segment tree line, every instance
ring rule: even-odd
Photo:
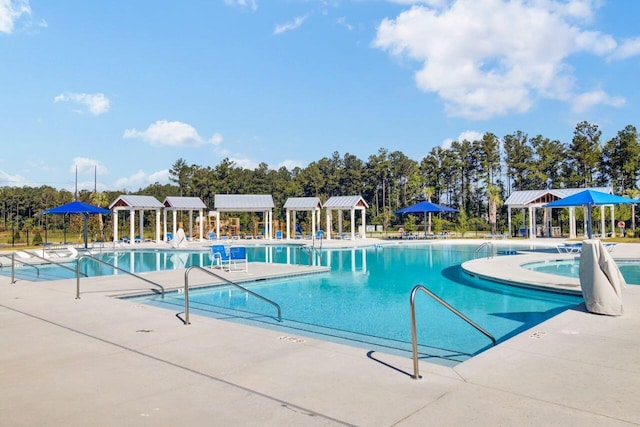
[[[342,155],[337,151],[304,167],[270,169],[266,163],[261,163],[254,169],[240,167],[227,158],[214,166],[191,164],[180,158],[170,167],[170,184],[155,183],[132,193],[153,196],[162,201],[167,196],[198,196],[213,210],[214,194],[272,194],[275,205],[274,218],[284,220],[283,206],[287,198],[317,196],[324,202],[330,197],[344,195],[362,195],[369,205],[367,222],[388,229],[413,219],[394,215],[394,211],[421,200],[428,200],[457,208],[461,212],[454,217],[458,227],[493,231],[506,229],[506,208],[502,203],[512,191],[560,188],[583,188],[595,186],[612,186],[615,193],[632,197],[638,196],[638,178],[640,171],[640,148],[637,129],[629,124],[608,141],[602,141],[602,132],[597,125],[584,121],[576,124],[571,141],[565,142],[538,135],[532,136],[520,131],[499,137],[489,131],[477,140],[453,141],[449,147],[435,146],[420,160],[411,159],[400,151],[392,151],[382,148],[364,160],[348,152]],[[0,187],[1,227],[5,229],[31,227],[43,223],[36,215],[43,210],[73,200],[74,194],[48,186],[35,187]],[[84,190],[79,192],[77,199],[105,207],[125,191],[106,191],[97,194]]]

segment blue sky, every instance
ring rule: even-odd
[[[474,139],[488,131],[500,136],[519,131],[569,142],[576,124],[584,120],[600,125],[605,142],[629,124],[640,127],[640,32],[637,28],[640,4],[638,0],[414,0],[292,0],[88,1],[0,0],[0,186],[46,185],[73,190],[77,167],[79,188],[93,189],[95,169],[99,190],[136,190],[155,182],[168,183],[168,170],[179,157],[191,164],[213,167],[226,157],[249,169],[264,161],[271,168],[302,166],[336,152],[351,153],[365,160],[380,149],[399,150],[419,162],[434,146],[447,145],[451,140]]]

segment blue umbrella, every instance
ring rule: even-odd
[[[45,215],[51,214],[55,215],[80,214],[84,216],[84,245],[87,249],[88,233],[88,216],[94,214],[111,214],[110,210],[82,202],[76,200],[72,202],[53,208],[43,211],[42,214]]]
[[[416,204],[401,209],[394,212],[396,214],[419,213],[423,213],[425,217],[424,224],[425,222],[425,236],[426,232],[427,222],[426,217],[427,213],[455,212],[459,212],[458,210],[450,207],[433,203],[429,201],[423,201]]]
[[[588,207],[587,212],[587,232],[588,238],[592,238],[591,213],[591,207],[594,206],[608,205],[629,204],[639,203],[639,200],[616,195],[588,189],[544,205],[552,208],[569,207],[584,206]]]

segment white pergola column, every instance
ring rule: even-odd
[[[167,239],[167,210],[165,207],[163,210],[163,232],[164,240],[165,242],[169,241]]]
[[[221,238],[220,233],[220,213],[219,210],[216,216],[216,236],[219,240]]]
[[[356,227],[355,220],[355,209],[351,207],[350,211],[351,231],[351,240],[354,240],[355,238],[355,225]]]
[[[326,238],[327,240],[331,240],[332,221],[331,220],[331,209],[327,208],[326,213]]]
[[[155,239],[158,244],[161,240],[161,217],[160,210],[156,208],[156,237]]]
[[[130,209],[130,217],[129,221],[130,235],[130,244],[134,244],[135,234],[135,211],[134,209]]]
[[[311,211],[311,216],[312,216],[311,220],[312,230],[312,238],[315,238],[317,233],[316,232],[316,209],[315,209]]]
[[[365,209],[361,209],[361,222],[362,222],[361,226],[362,228],[361,239],[366,239],[366,211]]]
[[[589,224],[588,226],[588,215],[589,217],[587,210],[591,208],[588,206],[584,206],[583,209],[583,222],[584,236],[587,236],[588,238],[588,230],[591,225]]]
[[[202,209],[201,208],[198,212],[199,218],[199,240],[201,243],[204,239],[203,240],[204,220],[205,220],[204,213]]]
[[[144,237],[143,233],[144,229],[144,210],[141,209],[139,212],[138,223],[138,234],[140,238],[141,242],[144,241]]]
[[[535,221],[535,207],[530,206],[528,209],[529,211],[529,238],[535,239],[536,238]]]
[[[341,235],[343,234],[343,227],[342,229],[343,223],[343,211],[342,209],[338,209],[338,234]]]
[[[286,240],[290,240],[290,211],[287,207],[286,212]]]
[[[174,209],[172,212],[172,239],[174,239],[176,238],[177,228],[177,211]]]
[[[605,206],[601,204],[600,209],[600,222],[601,238],[607,237],[606,236],[606,221],[605,219],[606,215],[605,210]]]
[[[616,236],[615,231],[616,226],[615,219],[614,210],[615,206],[613,205],[610,206],[611,210],[610,209],[611,217],[611,230],[612,228],[611,236],[612,238]],[[621,237],[625,237],[623,233]],[[606,232],[605,234],[604,238],[606,236]]]
[[[576,238],[576,229],[575,208],[573,207],[569,207],[569,238],[572,239]]]
[[[113,242],[117,242],[118,240],[118,217],[119,211],[115,208],[113,211]]]

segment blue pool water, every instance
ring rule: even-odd
[[[533,271],[570,277],[579,278],[579,259],[572,259],[570,260],[559,260],[533,263],[523,265],[523,267]],[[615,260],[626,282],[630,284],[640,284],[640,262],[635,261]]]
[[[219,286],[190,291],[191,313],[281,330],[286,333],[332,340],[373,350],[411,356],[409,297],[412,288],[419,284],[425,286],[484,328],[499,340],[504,340],[580,303],[580,297],[513,287],[472,278],[461,272],[460,263],[473,258],[473,250],[478,246],[464,245],[420,245],[416,244],[354,249],[322,251],[322,265],[331,265],[331,272],[287,279],[256,282],[245,285],[252,290],[278,303],[282,308],[283,322],[278,324],[274,307],[235,288]],[[416,301],[419,349],[422,358],[445,364],[458,363],[490,347],[490,340],[424,294],[418,294]],[[251,261],[306,262],[306,254],[288,247],[277,249],[251,248],[249,256]],[[141,301],[180,312],[184,306],[183,293],[171,293],[162,298],[154,296],[144,297]]]

